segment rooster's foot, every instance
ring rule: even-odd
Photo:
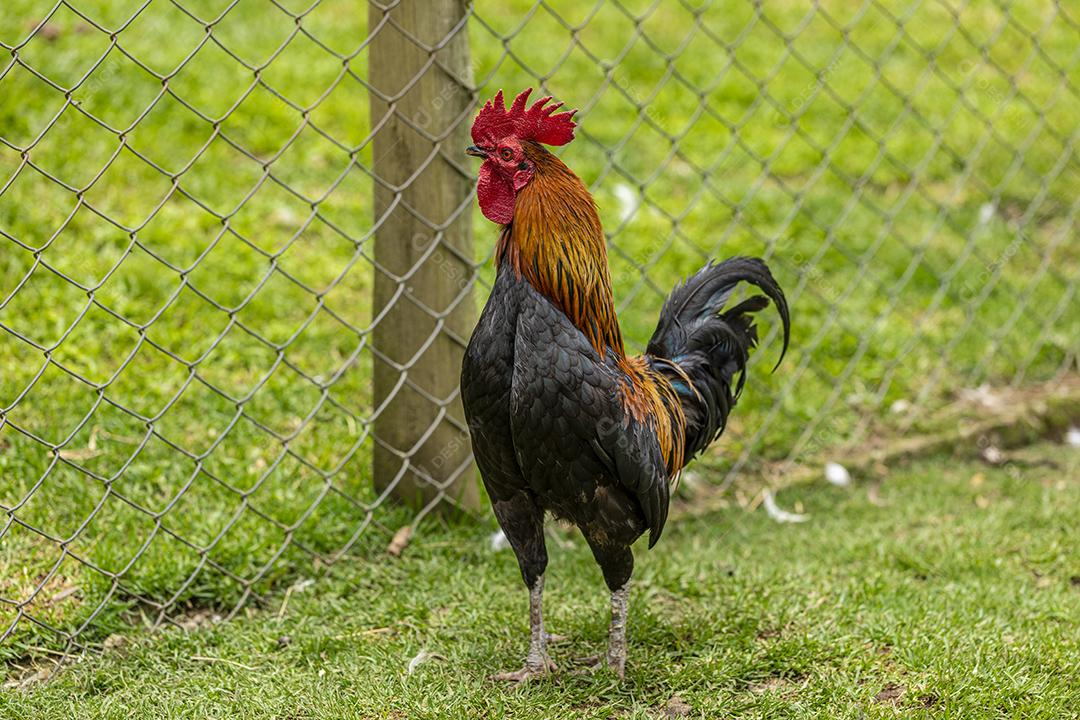
[[[577,668],[571,672],[576,675],[584,675],[593,674],[601,670],[605,665],[605,658],[597,655],[593,655],[579,658],[575,658],[572,662]],[[625,679],[625,658],[615,657],[609,655],[606,659],[606,666],[609,668],[621,679]]]
[[[621,653],[609,650],[607,661],[607,665],[616,675],[621,680],[625,679],[626,650],[624,646]]]
[[[573,659],[571,663],[577,667],[571,673],[575,675],[590,675],[600,670],[603,666],[602,657],[597,655],[593,655]]]
[[[557,671],[557,667],[550,657],[544,657],[540,663],[529,663],[524,667],[516,671],[498,673],[492,676],[492,679],[497,681],[519,683],[543,676]]]

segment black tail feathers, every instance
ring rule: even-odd
[[[723,430],[729,413],[744,386],[746,366],[750,351],[757,345],[757,335],[752,314],[767,307],[770,299],[775,303],[783,325],[783,346],[780,359],[786,354],[790,332],[790,319],[786,298],[764,262],[759,258],[735,257],[717,264],[710,263],[673,290],[664,304],[657,327],[646,350],[655,359],[654,367],[670,381],[678,394],[686,419],[685,460],[689,460],[716,439]],[[759,287],[766,294],[750,297],[724,312],[724,307],[740,281]]]

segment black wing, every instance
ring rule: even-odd
[[[667,517],[669,494],[666,469],[656,433],[649,422],[635,422],[625,410],[619,388],[624,379],[611,354],[602,361],[584,336],[559,309],[530,287],[522,301],[515,341],[515,365],[511,407],[515,452],[529,486],[560,514],[568,516],[580,525],[603,525],[612,536],[626,537],[632,524],[635,537],[648,528],[651,546],[659,537]]]

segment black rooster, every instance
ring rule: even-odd
[[[524,669],[495,677],[518,681],[552,669],[542,618],[542,590],[547,558],[543,528],[545,511],[572,522],[582,531],[613,595],[607,663],[622,677],[625,668],[628,585],[633,567],[632,543],[647,530],[650,548],[661,535],[667,516],[671,485],[686,462],[719,436],[743,386],[748,355],[757,342],[751,314],[768,306],[766,297],[754,296],[725,311],[724,306],[740,281],[758,286],[775,302],[783,323],[785,352],[790,328],[786,298],[761,259],[735,258],[707,266],[674,290],[665,303],[646,355],[627,356],[614,309],[604,238],[592,197],[574,172],[540,145],[562,145],[573,139],[573,112],[561,112],[545,98],[526,108],[528,89],[506,110],[501,92],[481,110],[473,125],[469,154],[484,158],[477,187],[483,215],[502,226],[496,254],[497,280],[464,356],[461,390],[476,459],[497,518],[518,559],[530,596],[531,641]]]

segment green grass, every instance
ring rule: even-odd
[[[228,605],[305,572],[311,557],[345,547],[362,526],[358,555],[380,548],[411,513],[374,505],[370,468],[371,356],[360,333],[370,323],[372,180],[348,158],[370,166],[368,96],[338,58],[301,33],[255,78],[231,54],[254,66],[268,61],[296,26],[270,3],[244,2],[222,17],[206,45],[204,28],[170,2],[155,2],[117,36],[120,47],[153,72],[170,75],[168,95],[159,80],[114,48],[71,98],[126,140],[70,107],[54,121],[64,95],[20,66],[9,69],[0,85],[0,321],[0,504],[53,540],[0,517],[0,596],[63,631],[96,617],[84,639],[100,639],[154,602]],[[900,398],[935,408],[960,386],[1047,378],[1076,356],[1080,316],[1071,311],[1080,261],[1074,234],[1078,164],[1072,139],[1079,107],[1075,17],[1053,16],[1048,0],[1009,9],[979,0],[954,21],[946,4],[891,0],[855,13],[850,2],[770,3],[762,15],[745,3],[606,3],[593,15],[589,2],[483,1],[469,30],[481,96],[543,82],[558,98],[583,108],[581,133],[562,155],[593,187],[611,240],[613,276],[627,338],[643,345],[667,289],[712,256],[765,254],[794,306],[793,353],[777,376],[757,370],[727,433],[722,471],[745,453],[774,459],[846,439],[859,428],[900,422],[882,411]],[[45,32],[19,51],[22,59],[59,86],[72,86],[107,51],[110,39],[62,6]],[[365,13],[346,0],[326,0],[303,18],[303,28],[335,53],[350,55],[367,33]],[[17,44],[48,8],[31,0],[9,0],[0,9],[0,41]],[[30,655],[57,638],[23,618],[0,658]],[[103,27],[118,28],[141,2],[74,2]],[[225,0],[184,0],[183,7],[200,18],[217,17]],[[488,257],[496,232],[476,214],[476,255]],[[0,635],[18,618],[10,604],[0,604]],[[60,542],[107,573],[89,570],[57,547]],[[622,220],[620,195],[629,192],[638,209]],[[762,361],[770,366],[777,351],[772,325]],[[360,51],[348,67],[364,78],[368,56]],[[26,433],[65,449],[61,459]],[[324,399],[318,384],[340,372]],[[306,106],[312,126],[298,132]]]
[[[727,510],[696,518],[677,517],[653,552],[640,549],[631,601],[630,652],[627,681],[620,683],[606,671],[594,676],[574,675],[570,659],[604,649],[607,594],[587,548],[577,533],[553,532],[545,602],[548,627],[570,638],[553,651],[560,673],[517,688],[487,680],[488,673],[520,663],[527,634],[527,600],[511,551],[491,552],[486,539],[491,527],[429,527],[400,558],[345,563],[328,579],[231,622],[189,631],[129,632],[127,645],[81,662],[48,683],[0,695],[0,717],[461,718],[644,718],[663,717],[663,706],[676,695],[692,708],[689,717],[820,718],[1070,718],[1080,705],[1080,565],[1075,549],[1075,519],[1080,509],[1080,452],[1044,443],[1012,456],[1016,464],[1006,470],[947,456],[892,470],[874,494],[863,484],[840,490],[823,484],[783,491],[778,502],[810,514],[806,524],[776,524],[762,511]],[[407,674],[408,661],[423,650],[439,655]]]

